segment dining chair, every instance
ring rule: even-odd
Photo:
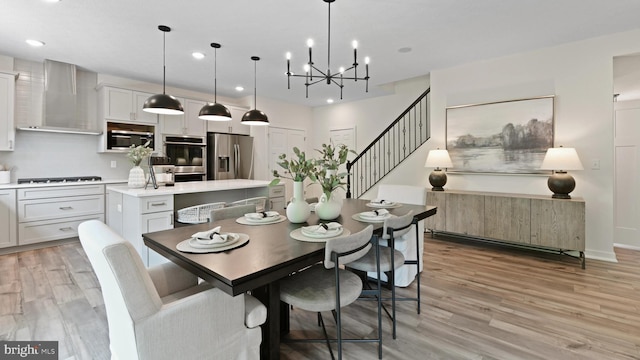
[[[395,238],[395,247],[402,252],[406,260],[405,265],[395,271],[395,282],[396,286],[405,287],[409,286],[417,277],[419,281],[418,273],[422,272],[423,266],[422,262],[424,246],[424,220],[416,222],[414,230],[399,238]],[[401,185],[391,184],[381,184],[378,188],[377,199],[382,200],[387,200],[401,203],[417,205],[426,205],[426,200],[427,188],[420,186]],[[386,277],[383,273],[382,278],[386,282]],[[382,244],[386,240],[381,240]],[[374,276],[373,273],[368,276]]]
[[[378,310],[378,339],[345,339],[342,335],[342,315],[341,308],[350,304],[357,300],[363,291],[363,283],[359,276],[350,271],[343,269],[341,265],[347,264],[363,256],[373,248],[379,248],[371,244],[373,229],[372,224],[359,232],[346,236],[327,239],[324,254],[324,261],[286,277],[279,282],[280,290],[280,300],[296,308],[308,311],[317,312],[318,321],[323,330],[324,339],[284,339],[285,342],[311,342],[326,341],[332,359],[335,359],[331,343],[337,342],[338,359],[342,359],[342,350],[343,342],[378,342],[378,357],[382,359],[382,343],[380,315],[380,300]],[[329,339],[322,315],[322,311],[331,311],[336,322],[336,338]]]
[[[248,213],[253,213],[257,211],[255,204],[248,204],[244,205],[238,205],[221,208],[211,210],[209,218],[210,218],[210,222],[213,222],[225,219],[241,217]]]
[[[248,198],[240,200],[235,201],[228,204],[226,205],[229,207],[237,206],[238,205],[255,204],[256,208],[256,211],[261,212],[265,211],[266,207],[267,197],[251,197],[253,198]]]
[[[397,318],[396,315],[396,301],[399,300],[396,296],[396,287],[394,282],[395,276],[395,271],[405,263],[404,255],[394,247],[395,239],[404,235],[410,231],[413,223],[413,211],[409,211],[405,215],[387,218],[384,222],[382,240],[385,240],[384,244],[380,242],[378,251],[371,249],[362,257],[346,265],[348,268],[360,271],[366,282],[368,272],[386,273],[391,293],[391,298],[384,298],[381,300],[391,300],[391,314],[383,304],[383,308],[392,321],[392,331],[393,339],[396,339]],[[403,297],[402,300],[417,300],[418,304],[420,300],[420,290],[418,286],[418,294],[416,298],[409,298]]]
[[[256,299],[244,294],[233,297],[205,282],[199,283],[196,276],[171,262],[146,269],[135,247],[97,219],[80,223],[78,230],[80,241],[99,281],[105,306],[109,333],[111,359],[206,359],[215,354],[216,358],[235,359],[259,359],[262,336],[260,325],[265,322],[267,313],[266,307]]]

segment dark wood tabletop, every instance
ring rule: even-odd
[[[253,226],[236,223],[235,219],[228,219],[211,223],[192,225],[162,231],[143,234],[144,243],[150,248],[232,296],[251,290],[268,308],[268,321],[263,327],[262,359],[279,359],[280,304],[278,280],[296,271],[320,261],[324,258],[324,242],[306,242],[293,239],[289,234],[294,230],[303,226],[318,224],[320,220],[313,212],[307,223],[293,224],[286,220],[279,223]],[[197,254],[180,252],[176,248],[177,244],[189,238],[196,232],[209,230],[216,226],[221,226],[221,231],[225,232],[244,233],[249,235],[249,242],[241,247],[218,253]],[[342,208],[342,215],[334,220],[353,233],[360,231],[370,224],[352,219],[352,215],[373,209],[366,206],[369,200],[345,199]],[[404,204],[398,208],[387,209],[394,215],[403,215],[412,210],[417,221],[436,214],[436,207]],[[374,223],[374,233],[381,234],[383,223]]]

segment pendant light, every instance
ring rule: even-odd
[[[211,43],[211,47],[214,48],[214,103],[208,103],[202,107],[199,113],[199,118],[203,120],[216,121],[231,121],[232,119],[230,111],[228,108],[221,104],[217,103],[217,49],[221,47],[221,45],[217,43]]]
[[[158,29],[163,32],[163,93],[150,96],[143,104],[143,111],[151,113],[167,115],[179,115],[184,114],[184,110],[182,104],[173,96],[166,94],[165,86],[166,76],[166,67],[165,63],[166,51],[166,33],[171,31],[170,27],[163,25],[159,25]]]
[[[243,115],[241,122],[242,124],[256,126],[262,126],[269,125],[268,117],[265,113],[261,111],[256,109],[257,105],[256,77],[257,71],[257,62],[261,59],[255,55],[250,58],[254,61],[254,109],[247,112]]]

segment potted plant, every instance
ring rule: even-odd
[[[151,141],[147,141],[144,145],[131,145],[127,154],[127,158],[129,159],[134,166],[130,171],[128,181],[128,186],[132,188],[140,188],[145,186],[146,182],[144,171],[140,166],[143,159],[151,155],[154,149],[149,148],[150,142]]]
[[[322,145],[322,149],[316,149],[321,155],[320,159],[316,161],[316,166],[312,174],[311,178],[321,186],[323,193],[316,208],[316,212],[319,217],[324,220],[329,220],[337,218],[340,214],[342,203],[332,195],[335,190],[339,188],[343,189],[346,184],[343,180],[347,176],[347,172],[338,172],[340,166],[346,163],[348,154],[351,153],[356,154],[355,151],[349,149],[343,144],[335,146],[331,143]]]
[[[277,170],[272,171],[275,178],[271,181],[270,185],[275,185],[279,183],[281,178],[285,178],[293,180],[293,197],[287,206],[286,211],[287,217],[291,223],[302,223],[306,221],[310,215],[310,209],[304,198],[303,185],[303,181],[308,177],[314,180],[312,171],[315,169],[316,160],[312,159],[307,159],[305,152],[300,150],[294,146],[293,151],[298,159],[287,159],[286,154],[280,154],[278,165],[286,170],[284,174],[280,174]]]

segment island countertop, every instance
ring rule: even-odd
[[[161,186],[156,189],[151,186],[147,186],[147,189],[141,188],[130,188],[126,185],[113,185],[107,186],[107,190],[121,193],[125,195],[136,197],[145,197],[161,195],[167,195],[184,194],[242,189],[265,187],[269,185],[270,181],[242,179],[232,179],[228,180],[215,180],[187,182],[179,182],[172,186]]]

